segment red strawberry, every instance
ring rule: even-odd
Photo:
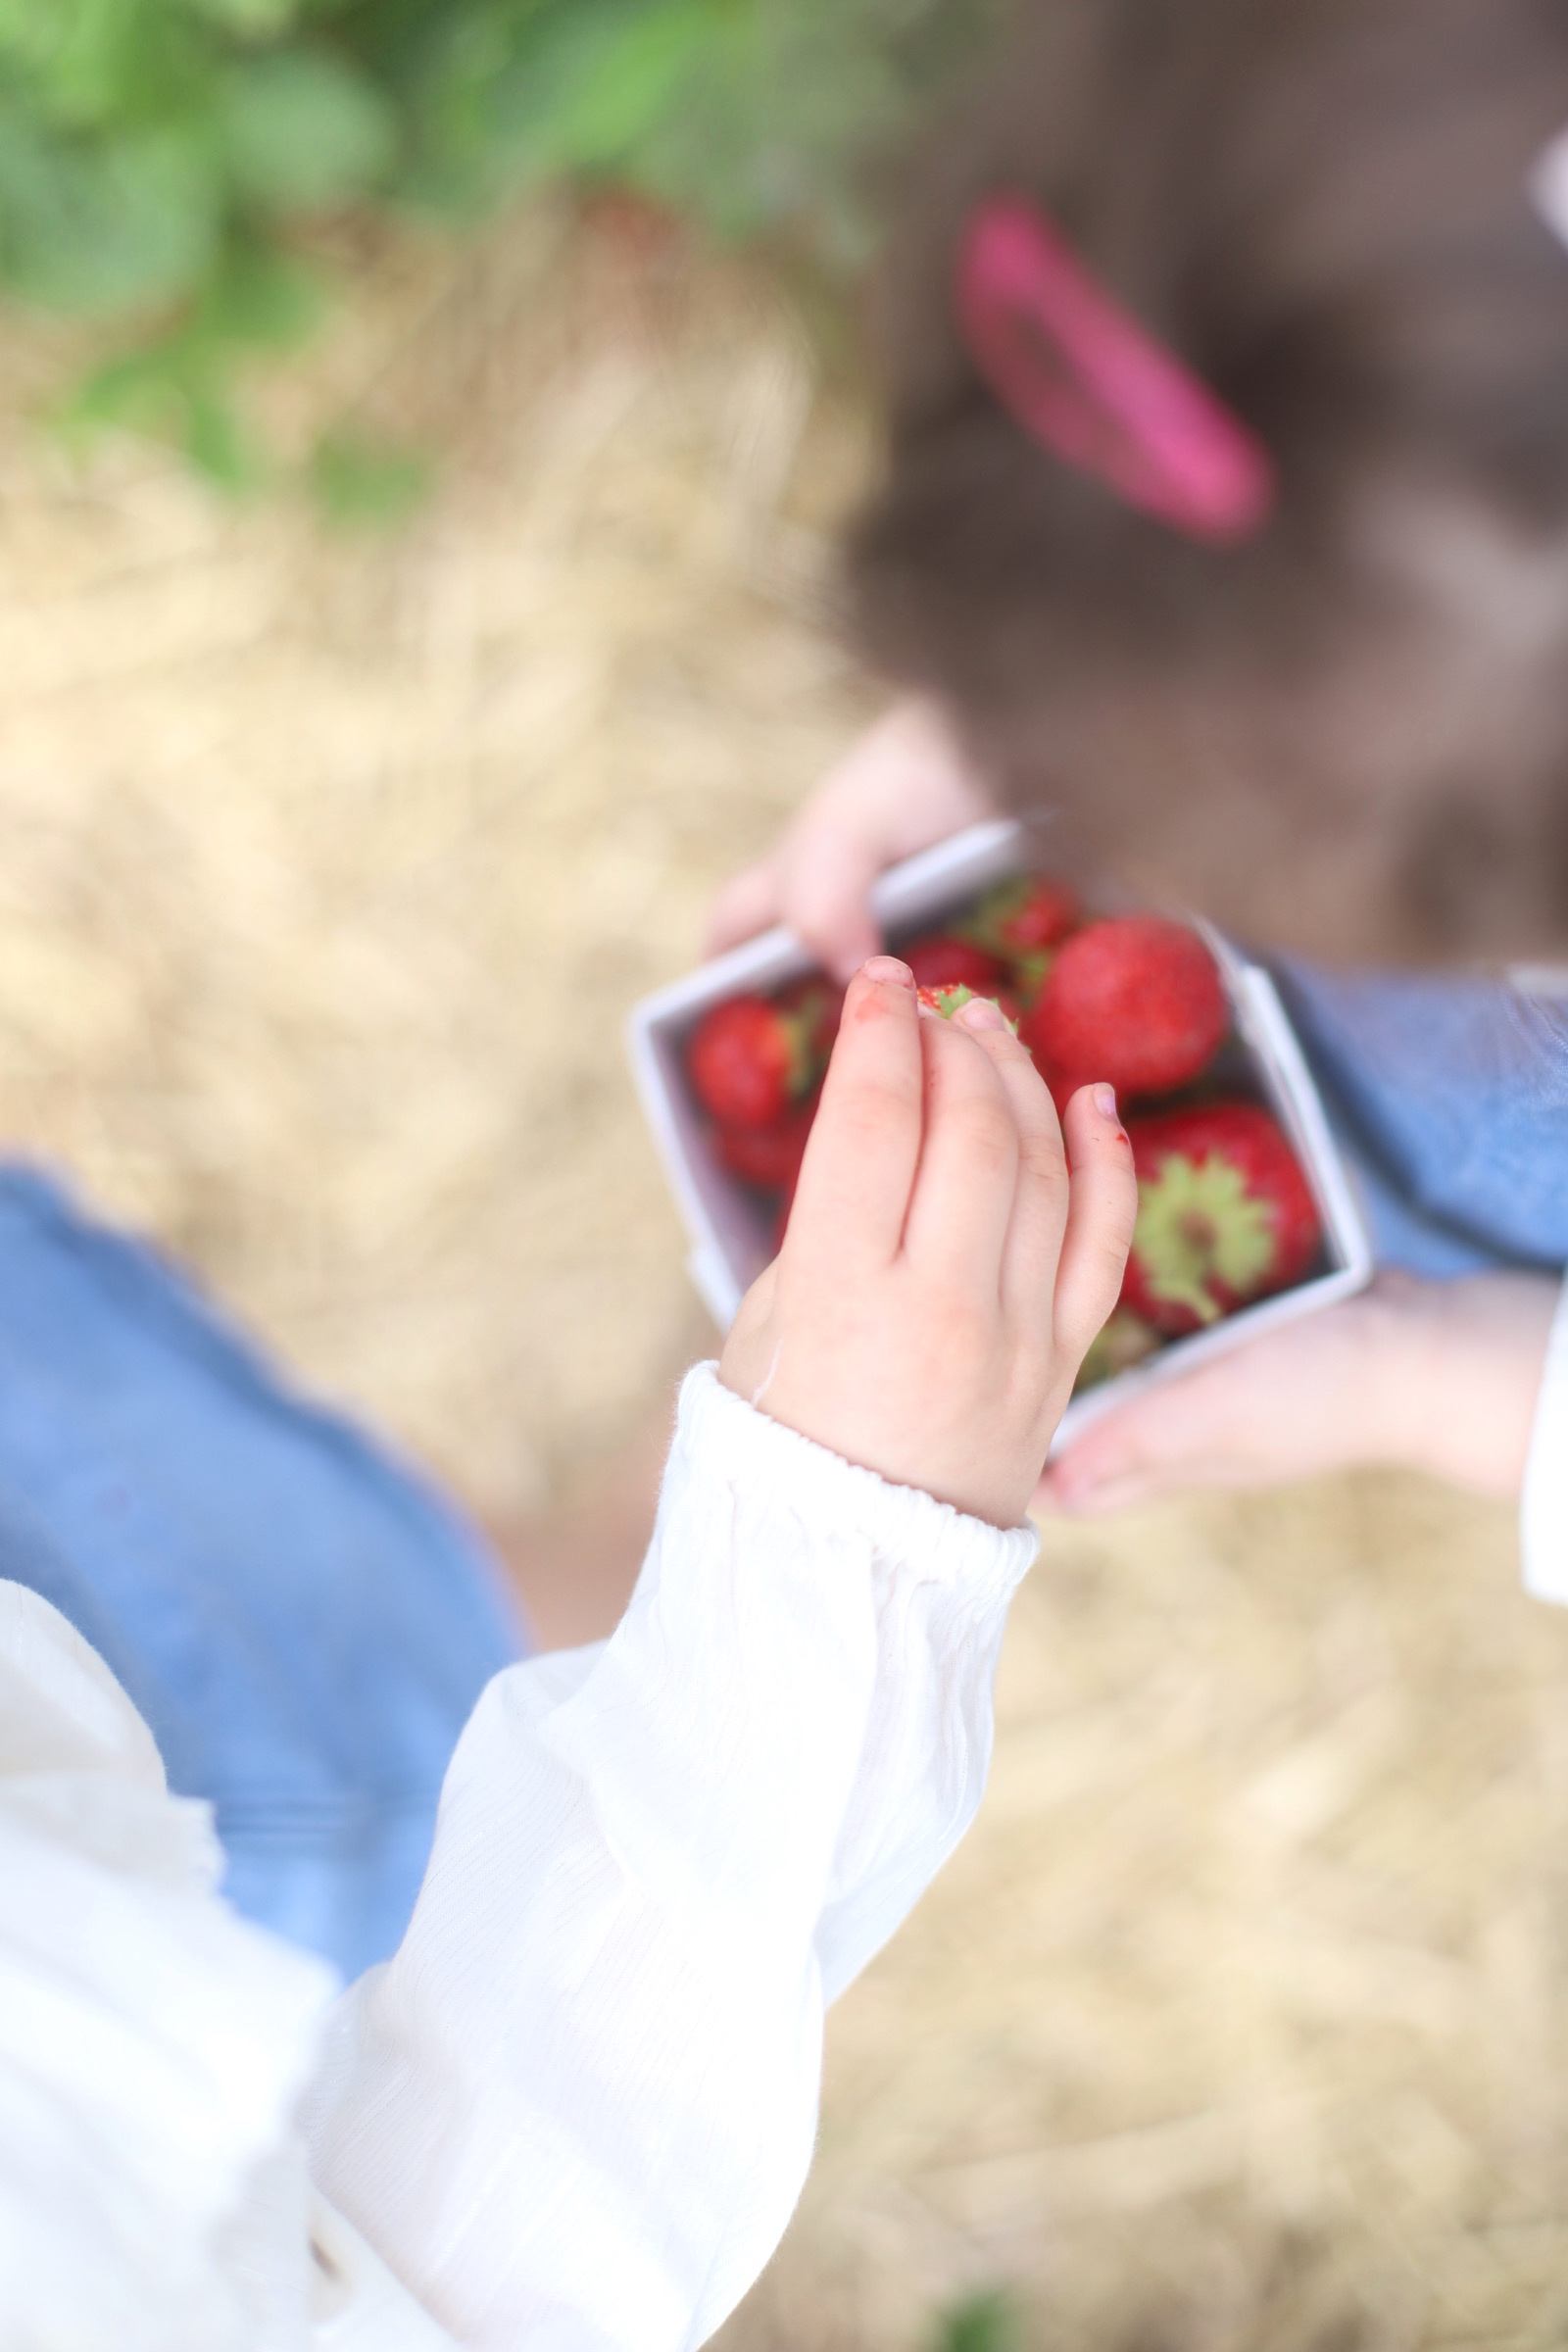
[[[1081,921],[1082,908],[1075,893],[1065,884],[1051,878],[1023,876],[1004,884],[987,895],[967,922],[957,927],[961,935],[1009,963],[1015,984],[1026,1004],[1033,1002],[1052,964],[1055,949]]]
[[[1165,1092],[1184,1085],[1203,1071],[1231,1025],[1228,1002],[1217,966],[1199,935],[1187,926],[1149,914],[1109,918],[1090,924],[1062,945],[1028,1017],[1026,1040],[1050,1079],[1075,1084],[1103,1078],[1125,1096]]]
[[[1320,1228],[1313,1198],[1288,1143],[1269,1112],[1252,1102],[1231,1099],[1128,1122],[1139,1185],[1139,1208],[1122,1302],[1166,1335],[1191,1332],[1258,1298],[1291,1287],[1305,1274],[1318,1249]]]
[[[785,1114],[783,1118],[769,1127],[720,1126],[714,1134],[715,1152],[722,1165],[743,1181],[765,1189],[782,1191],[792,1186],[799,1171],[819,1099],[814,1097]]]
[[[999,957],[1011,961],[1030,959],[1059,945],[1081,920],[1081,906],[1075,893],[1065,884],[1053,878],[1024,876],[1001,885],[986,896],[962,927],[963,935]]]
[[[992,996],[1007,976],[1002,960],[965,939],[948,934],[921,940],[898,951],[913,974],[916,985],[933,989],[965,986],[975,995]]]
[[[824,983],[801,982],[774,1002],[756,994],[741,995],[712,1007],[698,1024],[687,1049],[687,1071],[700,1102],[723,1127],[771,1128],[813,1087],[825,1064],[837,1027],[839,996]]]

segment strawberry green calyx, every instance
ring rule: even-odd
[[[1247,1298],[1266,1278],[1275,1257],[1276,1247],[1269,1203],[1250,1192],[1245,1172],[1216,1155],[1198,1160],[1172,1152],[1161,1159],[1156,1175],[1139,1178],[1139,1206],[1133,1242],[1149,1296],[1164,1305],[1187,1308],[1202,1325],[1216,1322],[1224,1311],[1214,1287],[1234,1298]]]
[[[789,1012],[779,1009],[778,1026],[786,1045],[788,1059],[787,1091],[792,1101],[798,1101],[809,1091],[824,1063],[817,1043],[818,1024],[808,1011]]]
[[[1161,1335],[1127,1307],[1116,1308],[1089,1348],[1074,1384],[1074,1395],[1133,1368],[1161,1346]]]
[[[921,986],[917,992],[920,1004],[947,1020],[951,1019],[956,1011],[973,1000],[974,992],[964,983],[949,983],[933,987]]]
[[[1027,1007],[1035,1003],[1047,981],[1055,958],[1055,950],[1042,950],[1025,956],[1014,956],[1011,967],[1019,1000]]]
[[[775,1016],[788,1053],[788,1091],[792,1101],[800,1101],[810,1092],[826,1068],[837,1026],[835,993],[821,985],[809,982],[798,986],[775,1004]]]
[[[1018,1023],[995,998],[980,998],[979,993],[960,983],[932,988],[922,987],[917,990],[919,1004],[943,1018],[951,1020],[956,1013],[972,1001],[996,1003],[1008,1029],[1015,1037],[1018,1033]]]
[[[1128,1121],[1141,1206],[1123,1287],[1123,1302],[1171,1338],[1216,1320],[1260,1297],[1292,1287],[1306,1275],[1320,1247],[1321,1231],[1315,1200],[1288,1139],[1268,1109],[1254,1101],[1221,1098]]]

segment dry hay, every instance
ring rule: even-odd
[[[12,416],[0,458],[0,1133],[74,1167],[92,1198],[186,1253],[311,1382],[369,1409],[501,1516],[537,1505],[561,1470],[599,1456],[708,1339],[682,1275],[678,1234],[626,1083],[619,1029],[631,1000],[692,962],[712,884],[764,842],[858,720],[865,697],[819,623],[829,525],[864,465],[859,415],[821,390],[808,341],[783,299],[755,274],[536,210],[462,259],[402,244],[380,257],[331,348],[268,393],[285,440],[349,401],[369,422],[435,441],[447,470],[430,512],[393,545],[337,541],[286,507],[227,513],[168,464],[130,451],[74,478]],[[8,356],[13,393],[43,363],[24,342]]]
[[[1364,1478],[1253,1500],[1186,1503],[1095,1529],[1055,1525],[1016,1609],[1004,1661],[996,1771],[976,1831],[909,1924],[833,2017],[821,2152],[799,2218],[774,2268],[721,2340],[729,2352],[916,2352],[941,2306],[999,2282],[1018,2292],[1025,2344],[1063,2352],[1327,2352],[1460,2345],[1546,2347],[1568,2334],[1568,1619],[1520,1596],[1508,1517],[1410,1481]]]

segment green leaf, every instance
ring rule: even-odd
[[[291,255],[256,245],[236,245],[228,251],[192,311],[186,332],[215,344],[234,344],[274,351],[285,350],[302,343],[318,325],[326,304],[326,287],[318,272]]]
[[[306,334],[320,306],[320,289],[280,248],[284,223],[370,195],[477,212],[549,173],[612,179],[695,215],[720,235],[777,234],[838,270],[864,258],[872,233],[864,172],[966,58],[1008,0],[0,0],[0,290],[42,306],[116,318],[156,338],[142,370],[116,364],[82,390],[81,412],[119,405],[183,447],[213,479],[242,486],[261,471],[227,392],[227,368],[244,349],[282,349]],[[428,469],[410,453],[369,453],[339,436],[311,468],[322,504],[347,518],[391,520],[422,492]]]
[[[934,92],[949,85],[1001,12],[997,0],[754,0],[756,4],[715,11],[713,34],[626,161],[636,184],[669,204],[696,212],[717,235],[734,238],[787,232],[795,243],[839,271],[862,268],[876,242],[873,169],[902,142]]]
[[[0,59],[28,77],[27,101],[40,117],[63,127],[152,125],[188,106],[204,79],[208,39],[186,19],[182,0],[53,0],[47,7],[28,0],[0,0]]]
[[[160,438],[175,438],[182,427],[187,406],[184,360],[175,347],[167,344],[158,344],[115,357],[92,371],[72,393],[57,412],[56,422],[69,436],[78,436],[115,426]]]
[[[114,427],[171,443],[182,450],[194,468],[231,496],[256,490],[268,480],[265,456],[245,427],[228,390],[220,362],[209,348],[176,334],[139,351],[123,354],[97,369],[61,409],[55,421],[68,438],[80,438]]]
[[[616,172],[671,107],[672,100],[728,19],[755,6],[757,0],[470,0],[466,9],[454,0],[437,30],[417,21],[431,12],[404,5],[402,41],[390,52],[383,37],[375,54],[399,92],[409,125],[410,162],[402,186],[417,202],[471,208],[495,201],[520,182],[555,172]]]
[[[180,294],[199,280],[218,251],[221,191],[210,147],[197,131],[178,127],[92,142],[59,138],[14,108],[0,110],[0,278],[24,299],[50,308],[82,313],[122,311]]]
[[[189,13],[242,38],[253,38],[273,35],[286,29],[295,23],[300,14],[299,0],[185,0]]]
[[[385,102],[365,77],[322,52],[281,51],[237,65],[226,77],[220,110],[220,129],[227,171],[239,195],[264,210],[281,214],[319,211],[364,193],[385,173],[394,153],[397,129]]]
[[[190,463],[216,486],[232,495],[250,494],[265,486],[269,471],[263,453],[246,428],[235,406],[227,394],[209,384],[191,387],[186,403],[182,443]]]
[[[423,452],[341,429],[323,436],[313,454],[309,471],[310,487],[320,509],[333,522],[361,528],[388,529],[405,522],[428,496],[433,480],[433,466]]]
[[[558,17],[553,32],[528,59],[528,88],[517,113],[516,135],[531,148],[530,161],[539,170],[608,170],[624,161],[662,114],[731,10],[713,0],[666,0],[654,8],[627,0],[581,0]]]

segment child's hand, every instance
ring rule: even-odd
[[[951,1022],[919,1012],[906,966],[879,956],[853,981],[781,1253],[748,1293],[724,1350],[719,1375],[734,1393],[841,1456],[1004,1527],[1021,1519],[1083,1356],[1117,1297],[1137,1207],[1131,1153],[1108,1089],[1083,1088],[1066,1109],[1066,1151],[1048,1090],[994,1006],[974,1002]]]
[[[707,944],[709,953],[717,954],[778,921],[788,923],[835,977],[848,979],[880,944],[868,903],[871,884],[885,867],[997,811],[993,801],[932,706],[911,699],[896,706],[865,733],[822,782],[768,858],[731,878],[714,903]]]
[[[1503,1272],[1437,1283],[1386,1271],[1367,1292],[1335,1308],[1286,1327],[1107,1413],[1050,1465],[1037,1497],[1038,1506],[1084,1514],[1111,1511],[1187,1488],[1261,1486],[1368,1463],[1404,1465],[1494,1495],[1519,1494],[1558,1285],[1548,1278]]]

